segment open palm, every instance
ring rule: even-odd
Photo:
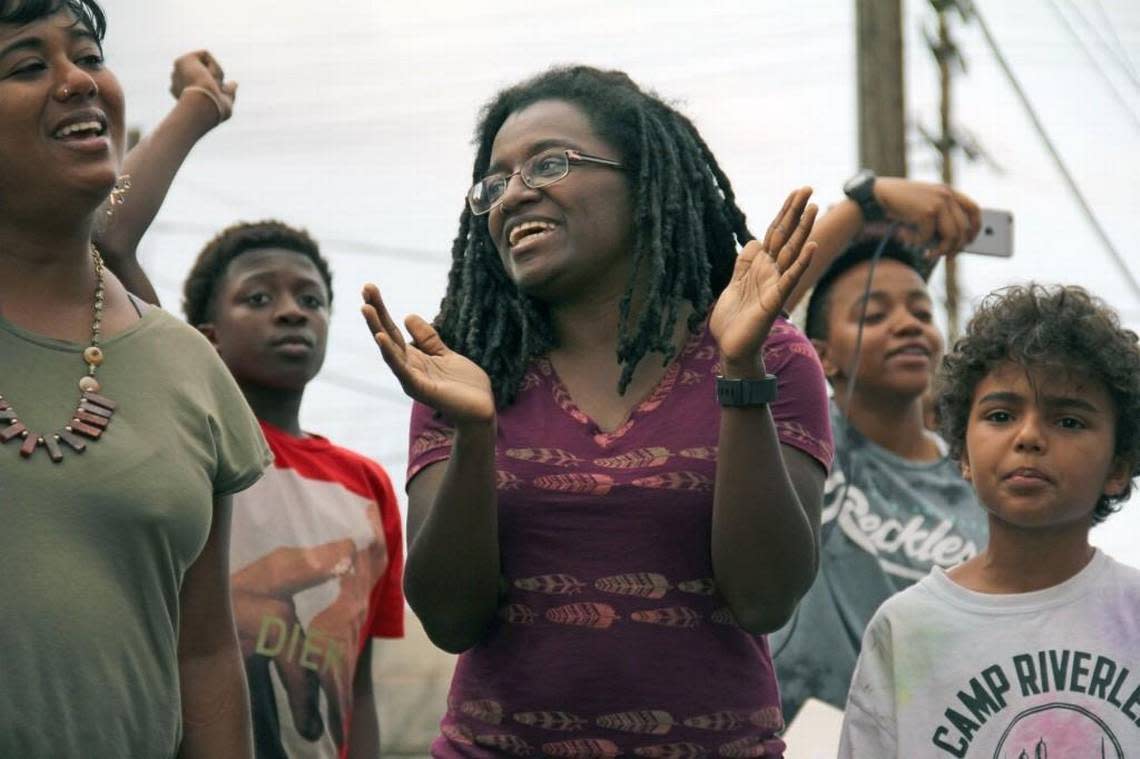
[[[449,348],[430,324],[418,316],[409,316],[405,323],[414,342],[408,345],[388,313],[376,286],[369,284],[364,287],[362,312],[384,359],[407,395],[441,412],[453,423],[490,421],[495,415],[494,397],[489,377],[476,363]]]
[[[807,204],[811,194],[811,188],[802,188],[791,193],[768,229],[762,241],[753,240],[746,245],[737,258],[731,280],[718,299],[710,316],[709,327],[726,364],[744,364],[754,361],[772,326],[806,269],[816,245],[806,242],[815,220],[818,207]]]

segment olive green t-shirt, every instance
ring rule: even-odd
[[[152,308],[134,326],[104,342],[105,362],[97,374],[104,395],[119,404],[104,435],[80,455],[63,446],[63,463],[54,464],[42,447],[26,461],[19,455],[20,438],[0,446],[0,757],[42,758],[155,759],[175,756],[182,738],[178,666],[179,594],[184,576],[204,546],[211,526],[213,497],[244,489],[258,478],[271,459],[255,419],[238,388],[211,346],[199,333],[164,311]],[[77,381],[84,371],[83,346],[34,335],[0,318],[0,392],[30,429],[46,435],[67,423],[79,400]]]

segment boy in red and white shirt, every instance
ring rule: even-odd
[[[275,458],[275,466],[258,484],[234,499],[230,560],[233,604],[250,686],[258,759],[296,758],[329,759],[379,756],[379,727],[372,691],[370,638],[403,636],[402,535],[396,499],[388,477],[377,463],[301,429],[298,414],[305,386],[319,372],[325,355],[332,279],[315,242],[304,232],[272,221],[237,225],[223,231],[201,251],[184,287],[186,317],[212,341],[254,409]]]

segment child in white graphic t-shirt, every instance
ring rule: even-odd
[[[986,539],[985,518],[970,484],[964,480],[941,439],[924,426],[923,403],[943,350],[943,338],[933,320],[933,300],[924,279],[928,264],[895,238],[869,237],[850,245],[822,274],[809,300],[805,325],[834,393],[830,408],[837,460],[826,481],[821,516],[819,573],[789,622],[769,638],[786,721],[792,722],[809,697],[843,708],[867,623],[883,601],[928,575],[934,567],[950,568],[976,555]]]
[[[978,556],[947,572],[940,570],[885,603],[870,622],[849,694],[840,757],[1106,757],[1120,759],[1140,753],[1140,571],[1121,565],[1089,545],[1089,529],[1109,516],[1131,494],[1131,479],[1140,473],[1140,352],[1136,334],[1121,327],[1114,312],[1080,288],[1028,286],[1005,289],[988,297],[943,365],[939,403],[943,432],[988,514],[989,543]]]

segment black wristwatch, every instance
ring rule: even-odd
[[[843,189],[846,196],[858,204],[865,222],[881,221],[886,218],[885,210],[875,197],[873,192],[876,175],[870,169],[862,169],[845,183]]]
[[[767,373],[763,379],[732,379],[717,375],[716,382],[717,399],[721,406],[732,407],[763,406],[772,402],[777,398],[777,376]]]

